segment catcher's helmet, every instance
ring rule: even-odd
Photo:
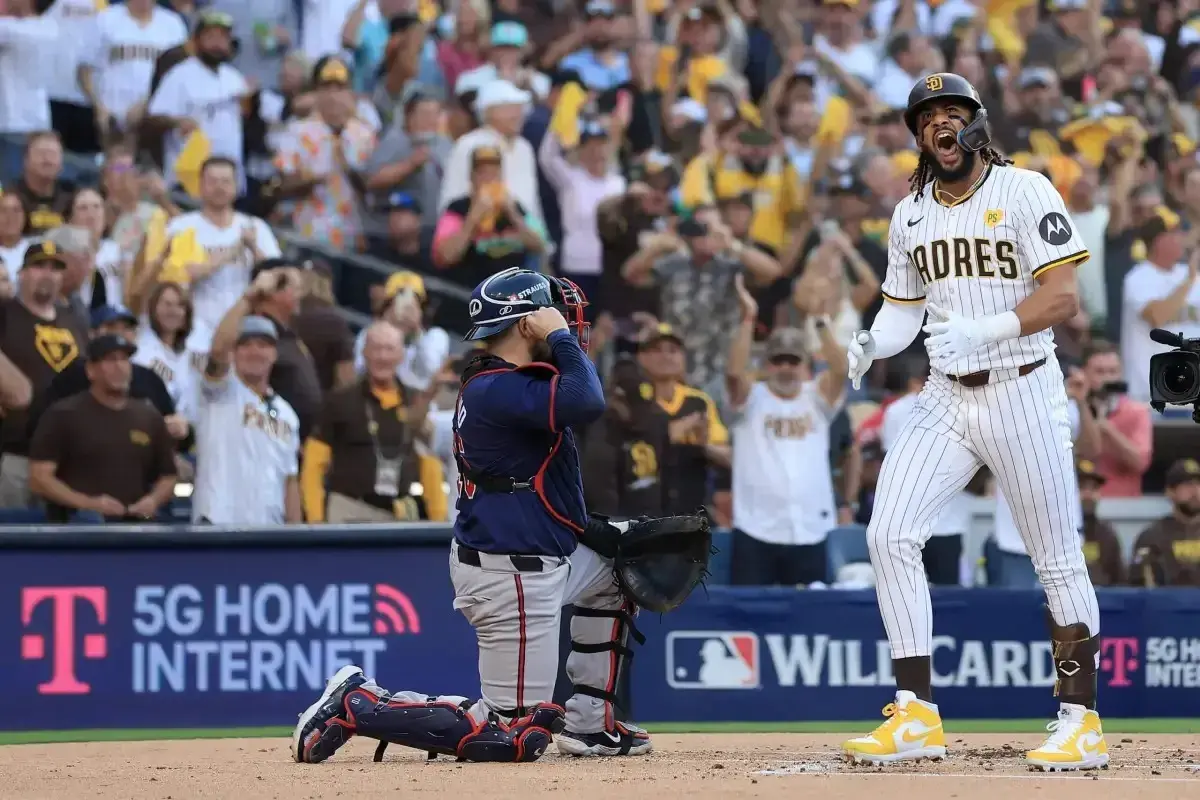
[[[486,339],[511,328],[519,319],[545,307],[554,307],[560,311],[586,353],[590,336],[590,324],[585,320],[584,308],[589,304],[579,287],[568,279],[544,275],[527,269],[511,268],[490,276],[474,288],[470,299],[468,309],[472,326],[463,339],[470,341]]]
[[[914,137],[918,137],[917,120],[921,107],[931,101],[948,99],[962,102],[973,109],[974,117],[958,134],[958,143],[966,150],[973,152],[981,150],[991,142],[991,133],[986,112],[978,92],[970,82],[961,76],[951,73],[935,73],[917,81],[909,93],[908,105],[904,113],[904,118],[908,128]]]

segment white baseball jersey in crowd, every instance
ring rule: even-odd
[[[132,106],[147,101],[156,62],[162,53],[187,41],[188,33],[186,24],[176,12],[155,6],[148,24],[143,25],[132,16],[125,4],[107,8],[95,16],[88,37],[84,40],[88,49],[79,54],[80,62],[93,68],[94,89],[100,102],[123,125]]]
[[[1121,350],[1125,379],[1128,385],[1128,395],[1135,400],[1150,402],[1149,368],[1152,355],[1173,349],[1150,340],[1151,325],[1141,316],[1146,306],[1152,302],[1165,299],[1190,277],[1187,263],[1180,263],[1171,268],[1164,269],[1144,260],[1132,269],[1124,278],[1121,336]],[[1158,326],[1189,338],[1200,337],[1200,280],[1193,283],[1177,318]]]
[[[187,229],[194,229],[197,243],[203,248],[210,262],[220,265],[205,278],[194,283],[191,288],[193,305],[193,332],[188,342],[188,350],[194,354],[207,354],[212,335],[223,316],[238,300],[246,290],[254,261],[253,253],[242,242],[243,229],[248,226],[254,226],[258,249],[266,259],[282,255],[279,244],[269,226],[261,219],[235,212],[231,225],[223,228],[216,225],[199,210],[179,215],[171,220],[166,231],[168,240]]]
[[[959,494],[981,465],[990,468],[1001,491],[1012,502],[1015,521],[1045,587],[1050,610],[1058,625],[1085,623],[1093,636],[1099,632],[1098,608],[1077,533],[1077,487],[1063,373],[1054,354],[1053,334],[1048,330],[985,346],[941,371],[935,368],[917,399],[909,420],[884,458],[868,540],[876,575],[879,604],[895,659],[931,655],[932,611],[920,550],[951,499]],[[1088,257],[1058,193],[1043,175],[1010,166],[991,166],[972,190],[948,206],[935,197],[936,187],[927,185],[919,198],[912,194],[897,205],[889,232],[889,267],[882,289],[891,302],[932,303],[974,319],[1013,310],[1037,289],[1038,278],[1057,267],[1069,268]],[[969,387],[949,377],[988,371],[986,383]]]
[[[193,522],[207,521],[219,525],[276,525],[285,523],[285,487],[288,478],[298,475],[299,421],[295,411],[282,397],[272,394],[265,398],[257,395],[231,369],[225,377],[215,380],[206,375],[201,378],[196,424],[196,451],[197,463],[193,501]]]
[[[842,406],[832,407],[826,402],[815,380],[804,384],[798,394],[791,398],[781,398],[760,381],[753,385],[736,422],[732,427],[733,523],[735,528],[758,540],[775,544],[808,545],[820,543],[837,524],[836,504],[829,461],[831,422]]]
[[[136,344],[137,350],[132,359],[133,363],[141,365],[153,371],[163,382],[176,406],[176,412],[191,422],[195,420],[195,385],[199,377],[192,367],[186,348],[177,351],[168,347],[151,328],[147,320],[141,320]]]
[[[81,60],[89,51],[95,26],[95,19],[103,7],[97,0],[56,0],[44,14],[57,21],[59,34],[54,49],[53,57],[45,60],[44,67],[45,85],[50,99],[84,106],[89,105],[80,88],[77,78],[77,68]]]

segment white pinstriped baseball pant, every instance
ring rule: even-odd
[[[1063,375],[1055,357],[1028,375],[992,382],[979,388],[966,388],[936,372],[930,376],[903,431],[885,457],[878,484],[876,505],[868,530],[868,543],[876,580],[878,601],[894,659],[932,654],[932,615],[929,591],[920,551],[950,499],[962,490],[980,466],[988,466],[1012,507],[1014,518],[1045,591],[1052,616],[1058,625],[1085,623],[1093,636],[1099,633],[1099,609],[1080,543],[1075,469]]]

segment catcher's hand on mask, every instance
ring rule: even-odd
[[[856,332],[852,338],[847,351],[848,375],[855,390],[860,388],[862,376],[869,370],[875,356],[876,349],[874,340],[871,333],[865,329]]]

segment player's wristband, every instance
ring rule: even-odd
[[[990,343],[994,343],[1019,338],[1021,334],[1021,322],[1014,310],[985,317],[979,320],[980,327],[986,340]]]

